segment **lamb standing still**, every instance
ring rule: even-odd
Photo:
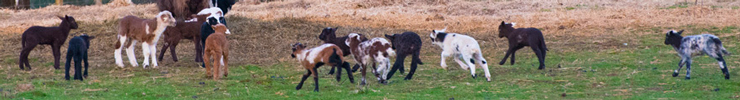
[[[33,26],[29,28],[22,34],[21,41],[22,49],[20,53],[19,62],[19,66],[21,70],[28,69],[26,70],[31,70],[31,67],[28,58],[30,52],[39,44],[44,45],[50,45],[53,53],[54,59],[54,69],[60,69],[59,65],[60,55],[61,57],[60,49],[66,40],[68,36],[71,29],[77,29],[78,25],[74,17],[65,15],[64,17],[58,16],[58,18],[62,20],[58,27],[49,27]],[[23,67],[25,63],[25,68]]]
[[[215,30],[216,32],[212,34],[206,40],[205,48],[203,57],[206,68],[207,75],[212,75],[213,79],[215,80],[219,80],[222,76],[227,77],[228,75],[228,66],[229,44],[226,37],[224,33],[226,32],[227,28],[222,24],[219,24],[212,26]],[[210,63],[213,61],[213,65],[209,67],[209,63]],[[209,60],[212,58],[213,60]]]
[[[178,60],[176,52],[176,48],[179,43],[181,39],[188,39],[192,40],[195,46],[195,62],[203,62],[202,52],[203,48],[200,43],[201,39],[200,34],[200,29],[201,23],[206,22],[206,17],[210,16],[210,14],[206,14],[198,15],[192,14],[193,19],[186,21],[176,21],[176,27],[168,27],[163,34],[164,34],[164,38],[165,42],[163,46],[158,59],[162,61],[164,55],[168,48],[171,52],[170,51],[173,61],[177,62]]]
[[[156,58],[156,44],[162,34],[168,26],[175,26],[175,20],[172,15],[169,11],[162,11],[153,19],[143,19],[133,16],[127,16],[121,19],[120,18],[118,33],[117,37],[120,40],[116,42],[114,55],[116,63],[119,67],[124,67],[121,56],[121,49],[126,48],[127,55],[129,59],[130,64],[135,67],[138,66],[135,58],[134,51],[134,46],[137,41],[142,41],[142,46],[144,58],[144,69],[149,65],[149,57],[152,56],[152,62],[154,69],[158,66]]]
[[[75,72],[73,78],[73,79],[82,81],[84,76],[84,78],[87,78],[88,74],[88,50],[90,46],[90,40],[96,38],[93,36],[91,36],[84,34],[81,35],[70,39],[67,52],[65,67],[65,78],[66,80],[70,80],[70,74],[69,76],[70,67],[72,59],[74,59],[74,68]],[[84,73],[82,71],[81,64],[84,60]]]

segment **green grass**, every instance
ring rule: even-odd
[[[320,92],[312,92],[314,81],[309,78],[300,91],[294,89],[305,70],[296,63],[286,62],[268,66],[242,65],[231,65],[229,77],[216,81],[204,77],[204,69],[195,67],[177,66],[162,67],[155,69],[144,69],[140,67],[117,68],[112,64],[102,64],[106,67],[93,67],[90,79],[83,81],[67,81],[63,79],[63,70],[54,70],[49,73],[32,73],[52,69],[40,66],[30,73],[19,71],[15,66],[0,71],[8,77],[0,77],[0,93],[6,94],[1,99],[122,99],[126,100],[157,99],[233,99],[240,100],[285,99],[289,100],[298,99],[326,100],[339,99],[408,99],[433,100],[454,98],[459,99],[609,99],[736,99],[740,96],[740,78],[738,56],[732,55],[726,57],[732,78],[728,81],[723,78],[715,60],[705,56],[694,57],[692,68],[692,80],[684,80],[685,69],[682,70],[679,77],[671,77],[672,70],[676,69],[678,58],[672,48],[663,44],[664,35],[661,28],[647,28],[633,31],[633,33],[642,32],[657,33],[648,35],[629,35],[639,41],[630,44],[633,48],[590,50],[574,52],[559,52],[552,50],[548,53],[546,70],[536,70],[538,63],[531,50],[523,49],[517,53],[517,63],[511,66],[508,61],[505,65],[497,65],[503,55],[498,51],[486,51],[493,82],[486,82],[482,70],[478,69],[477,73],[479,77],[475,79],[471,78],[468,71],[460,69],[454,61],[448,61],[449,70],[440,69],[438,54],[433,52],[422,54],[425,65],[420,65],[413,80],[402,80],[405,74],[396,74],[387,85],[378,84],[373,75],[368,73],[368,86],[359,86],[360,74],[354,72],[356,83],[350,83],[345,74],[340,82],[335,81],[333,75],[327,75],[328,67],[319,68],[320,78]],[[694,35],[700,32],[710,32],[719,36],[726,34],[733,34],[739,31],[737,27],[706,27],[684,26],[676,29],[687,29],[686,35]],[[740,53],[740,42],[732,40],[740,40],[736,35],[723,37],[725,47],[733,53]],[[32,84],[35,88],[29,91],[20,92],[14,88],[19,84]],[[408,74],[408,59],[406,66]]]

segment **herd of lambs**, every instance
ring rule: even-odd
[[[165,41],[159,59],[160,60],[169,47],[174,61],[178,61],[174,50],[180,39],[192,39],[195,43],[196,62],[203,62],[208,76],[216,80],[228,76],[228,62],[229,44],[225,37],[231,33],[227,28],[224,16],[235,2],[231,0],[159,0],[158,5],[161,11],[152,19],[144,19],[134,16],[125,16],[119,20],[115,48],[115,64],[120,67],[124,67],[121,50],[125,49],[130,64],[134,67],[138,66],[134,52],[135,43],[140,42],[144,57],[143,68],[150,67],[154,68],[158,66],[157,61],[156,48],[158,40],[163,37]],[[332,67],[329,74],[334,74],[336,68],[336,80],[340,82],[342,68],[347,72],[350,82],[354,83],[352,72],[360,70],[362,75],[361,84],[366,84],[366,71],[369,67],[373,68],[372,72],[380,83],[386,84],[396,71],[404,72],[404,59],[408,56],[412,57],[410,70],[404,80],[411,80],[419,64],[423,64],[419,54],[423,43],[421,38],[417,33],[409,32],[398,34],[385,35],[385,39],[381,37],[370,38],[362,34],[354,33],[341,37],[336,36],[337,28],[324,28],[318,38],[326,43],[312,48],[300,43],[291,44],[292,54],[307,71],[303,76],[296,89],[301,89],[303,83],[309,76],[314,75],[315,87],[314,91],[318,91],[318,67],[325,65]],[[447,69],[446,58],[451,57],[462,69],[469,70],[472,77],[476,78],[476,66],[480,66],[485,73],[486,80],[490,82],[491,78],[487,63],[479,44],[473,37],[456,33],[446,33],[446,28],[442,30],[431,30],[429,36],[431,43],[438,46],[442,49],[440,63],[441,68]],[[678,71],[686,64],[686,79],[690,79],[691,57],[699,54],[704,54],[716,59],[726,79],[730,78],[723,56],[729,54],[717,36],[706,34],[681,37],[683,30],[678,32],[671,30],[666,35],[665,44],[673,47],[681,58],[678,69],[674,70],[673,77],[678,76]],[[58,17],[62,20],[58,27],[49,27],[33,26],[27,29],[22,35],[22,47],[18,64],[21,70],[31,70],[28,58],[30,52],[39,44],[52,46],[54,58],[54,68],[59,70],[60,47],[66,40],[71,29],[77,29],[78,26],[73,16]],[[545,69],[545,57],[548,50],[542,32],[535,28],[514,28],[515,23],[507,23],[502,21],[498,28],[500,38],[507,38],[509,42],[509,47],[503,59],[499,64],[503,65],[508,57],[511,56],[511,64],[515,64],[515,52],[523,47],[528,46],[534,51],[539,61],[539,69]],[[82,80],[88,76],[87,54],[92,36],[83,34],[70,39],[65,66],[65,79],[69,80],[70,61],[74,60],[75,73],[73,79]],[[356,64],[351,68],[345,57],[352,55]],[[83,74],[81,67],[83,61],[85,69]],[[395,62],[391,63],[390,57],[395,57]]]

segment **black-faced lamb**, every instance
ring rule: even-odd
[[[666,35],[665,44],[670,45],[676,50],[681,59],[679,62],[678,69],[674,70],[673,77],[678,76],[678,71],[683,67],[681,66],[686,65],[686,79],[690,79],[690,75],[692,56],[703,55],[707,55],[717,60],[719,64],[719,67],[724,75],[725,79],[729,79],[729,73],[723,56],[730,53],[723,47],[722,43],[718,37],[710,34],[705,34],[682,37],[681,35],[684,30],[679,31],[671,30]]]
[[[88,50],[90,46],[90,40],[95,38],[94,36],[90,36],[85,34],[82,34],[82,35],[71,38],[69,42],[66,58],[65,69],[65,78],[66,80],[70,80],[70,74],[69,74],[71,62],[74,58],[74,68],[75,72],[73,78],[73,79],[82,81],[84,76],[84,78],[87,78],[88,74]],[[84,73],[82,70],[82,62],[84,62]]]
[[[395,72],[397,70],[401,69],[401,73],[403,73],[404,65],[404,59],[411,54],[412,58],[410,70],[406,77],[405,76],[404,80],[411,80],[417,68],[417,64],[423,64],[420,58],[420,52],[422,44],[423,44],[420,38],[416,33],[412,32],[405,32],[401,34],[399,34],[385,35],[385,37],[389,39],[392,45],[392,49],[394,49],[396,53],[396,60],[387,76],[387,80],[391,78]]]
[[[515,64],[515,52],[523,47],[528,46],[534,51],[539,61],[539,69],[541,70],[545,68],[545,61],[546,53],[548,50],[546,46],[544,38],[542,33],[539,29],[533,28],[514,28],[515,23],[506,23],[502,21],[501,25],[499,27],[499,37],[502,38],[506,37],[509,42],[509,47],[506,52],[505,56],[499,64],[503,65],[508,57],[511,56],[511,65]]]

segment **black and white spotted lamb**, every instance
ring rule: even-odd
[[[696,56],[697,55],[703,55],[705,54],[709,56],[718,60],[719,66],[723,73],[725,77],[725,79],[729,79],[729,75],[728,71],[723,55],[729,54],[726,49],[722,46],[722,43],[718,37],[710,34],[705,34],[682,37],[681,35],[684,30],[678,31],[672,30],[666,33],[666,37],[665,44],[667,45],[671,45],[681,58],[678,69],[674,70],[673,77],[678,76],[678,71],[683,67],[681,66],[686,65],[686,79],[690,79],[691,61],[692,55]]]

